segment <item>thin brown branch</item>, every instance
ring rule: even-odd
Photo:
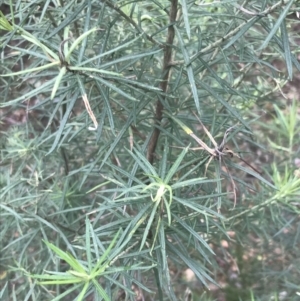
[[[169,81],[170,69],[170,63],[172,60],[172,47],[174,40],[175,33],[174,26],[170,25],[168,28],[168,34],[164,51],[163,67],[162,72],[163,77],[160,86],[161,89],[165,94],[167,91]],[[147,158],[152,165],[154,158],[154,153],[156,149],[157,144],[160,133],[159,127],[155,127],[151,138],[149,142],[148,149]],[[178,0],[171,0],[170,3],[171,5],[169,15],[169,23],[173,25],[176,19],[178,8]],[[157,100],[156,110],[155,115],[155,125],[159,125],[162,119],[163,105],[160,100]],[[161,96],[164,98],[166,96]]]

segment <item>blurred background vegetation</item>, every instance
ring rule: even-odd
[[[75,1],[34,0],[30,1],[0,1],[0,63],[0,143],[1,147],[0,176],[0,300],[204,300],[232,301],[239,300],[299,300],[300,248],[299,198],[300,190],[299,84],[300,80],[300,2],[295,0],[226,0],[222,1],[204,0],[146,0],[137,1],[89,0]],[[217,150],[205,130],[220,144],[227,129],[233,126],[225,148]],[[195,149],[198,145],[190,130],[213,151]],[[253,169],[238,157],[251,164]]]

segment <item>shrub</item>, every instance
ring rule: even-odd
[[[1,21],[2,68],[1,81],[2,96],[1,207],[2,269],[4,282],[8,277],[13,285],[3,284],[1,293],[8,299],[63,300],[141,300],[145,294],[158,300],[183,298],[183,271],[189,268],[205,289],[218,284],[222,252],[230,252],[240,268],[241,294],[234,290],[233,296],[248,298],[248,289],[254,288],[257,279],[249,279],[246,272],[259,265],[258,257],[249,259],[249,252],[242,246],[251,245],[250,234],[259,237],[263,243],[298,218],[295,197],[299,195],[299,179],[287,168],[283,174],[278,165],[263,167],[260,158],[253,159],[260,152],[266,152],[266,141],[259,137],[264,124],[259,124],[261,110],[274,101],[273,96],[300,67],[296,54],[295,37],[289,34],[293,14],[298,9],[293,1],[248,1],[244,7],[233,1],[109,1],[88,0],[79,2],[22,1],[2,5]],[[274,60],[283,60],[286,65],[285,74],[276,68]],[[281,124],[289,117],[276,110]],[[292,124],[287,123],[295,136],[297,115]],[[223,244],[229,240],[235,249],[226,249]],[[292,153],[295,140],[289,139],[289,148]],[[242,155],[251,148],[254,155]],[[280,291],[280,283],[271,290]],[[285,139],[286,127],[281,133]],[[295,285],[290,292],[294,297]],[[201,294],[199,287],[195,292]]]

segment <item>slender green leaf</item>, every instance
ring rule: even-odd
[[[94,279],[92,280],[95,287],[100,296],[106,301],[111,301],[111,299],[110,299],[105,291],[98,282],[99,281],[97,281]]]
[[[184,20],[184,23],[188,38],[189,39],[191,38],[190,29],[190,24],[188,14],[188,10],[186,0],[180,0],[182,7],[182,12]]]
[[[264,41],[263,43],[258,50],[262,50],[263,49],[268,45],[270,41],[276,33],[279,28],[284,20],[289,11],[290,8],[294,1],[295,0],[290,0],[284,9],[274,25],[272,29],[269,33],[267,37]]]
[[[201,81],[196,82],[200,85],[207,91],[217,100],[228,110],[228,112],[238,119],[246,128],[250,128],[248,124],[236,110],[226,101],[221,97],[211,88],[205,83],[202,81]]]
[[[5,107],[14,105],[21,101],[23,101],[37,95],[38,94],[47,91],[47,88],[51,86],[55,82],[55,78],[48,81],[34,89],[29,91],[28,93],[22,94],[22,96],[7,102],[0,103],[0,107]]]
[[[229,42],[223,47],[222,48],[223,51],[228,48],[232,45],[242,37],[245,35],[248,30],[252,28],[255,23],[260,19],[258,18],[253,18],[248,22],[247,22],[233,38],[231,38]]]
[[[104,74],[114,76],[119,76],[121,77],[122,75],[118,73],[110,71],[99,69],[94,68],[82,67],[70,66],[69,69],[73,71],[79,71],[88,72],[92,72]],[[91,75],[89,76],[93,78],[93,76]]]
[[[49,39],[53,37],[55,35],[60,31],[70,24],[74,21],[78,14],[81,13],[87,4],[87,1],[84,1],[82,5],[77,7],[76,8],[72,14],[68,17],[63,20],[59,25],[58,27],[51,31],[51,34],[47,36],[47,39]]]
[[[64,65],[60,70],[58,76],[56,78],[52,91],[50,98],[52,101],[55,96],[60,84],[62,79],[66,72],[66,68]]]
[[[197,90],[193,72],[192,64],[190,62],[190,58],[185,46],[179,30],[178,30],[176,26],[174,26],[175,30],[181,49],[181,51],[183,55],[186,68],[190,85],[194,99],[197,110],[197,111],[201,117],[201,115],[200,104],[198,96],[198,92]]]
[[[68,63],[70,61],[70,57],[72,53],[78,46],[82,41],[84,39],[89,35],[95,31],[100,29],[97,28],[93,28],[89,30],[90,31],[85,32],[80,36],[73,42],[71,47],[70,48],[68,53],[67,53],[65,58]]]
[[[160,201],[156,201],[158,202],[155,202],[151,209],[151,213],[147,221],[147,224],[143,233],[143,236],[141,241],[140,248],[139,250],[141,251],[144,246],[145,243],[148,237],[149,233],[150,230],[153,237],[153,224],[154,218],[158,216],[159,212],[158,214],[157,209],[160,203]],[[155,242],[154,240],[153,244]],[[148,214],[149,216],[149,213]]]
[[[82,62],[79,66],[84,65],[92,61],[108,55],[112,53],[114,53],[121,50],[122,49],[130,45],[135,42],[143,36],[141,35],[136,35],[138,36],[131,40],[117,47],[93,57],[87,60]],[[150,52],[149,55],[151,55],[155,53],[161,51],[159,50],[155,50],[154,53]],[[128,56],[130,57],[125,57],[127,61],[127,59],[131,59],[134,57]],[[142,58],[145,55],[141,54],[140,54]]]
[[[235,163],[231,161],[230,164],[230,166],[232,166],[237,169],[241,170],[251,175],[261,181],[261,182],[274,189],[276,189],[276,187],[271,183],[259,174],[251,169],[240,165]]]
[[[12,73],[4,74],[0,74],[0,77],[8,77],[18,75],[29,73],[33,73],[34,72],[39,71],[50,68],[54,66],[56,66],[60,64],[60,62],[54,62],[45,65],[30,69],[27,69],[20,71]]]
[[[282,43],[284,51],[286,64],[289,77],[290,80],[292,80],[293,76],[293,72],[291,54],[289,41],[288,32],[286,27],[286,23],[284,18],[280,26],[281,31]]]
[[[68,263],[74,270],[85,274],[86,272],[84,268],[82,266],[77,259],[75,259],[72,255],[65,252],[60,249],[51,243],[44,241],[47,246],[52,250],[62,259]]]
[[[93,75],[93,78],[97,79],[98,81],[109,88],[113,90],[119,94],[130,100],[135,101],[139,101],[139,100],[133,97],[127,93],[123,90],[117,87],[117,85],[112,84],[112,83],[105,79],[95,75]]]
[[[67,121],[69,118],[70,112],[71,112],[76,101],[79,93],[79,91],[77,91],[73,96],[70,101],[68,105],[67,109],[61,121],[60,126],[57,132],[56,131],[55,139],[50,149],[46,155],[48,155],[53,152],[56,148],[60,140],[63,135],[63,132],[65,128]]]
[[[90,27],[91,18],[91,14],[92,10],[91,0],[88,0],[87,7],[85,13],[85,20],[84,25],[83,32],[87,32]],[[82,61],[84,53],[87,48],[87,39],[84,39],[81,45],[77,61],[78,65]]]
[[[176,172],[184,157],[188,151],[189,146],[184,149],[183,150],[174,163],[170,169],[165,179],[164,178],[164,182],[168,184],[171,179]]]

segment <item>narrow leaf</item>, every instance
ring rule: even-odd
[[[184,157],[188,150],[189,146],[185,148],[178,157],[170,169],[164,181],[167,185],[171,179],[176,172]]]
[[[188,12],[186,0],[180,0],[182,7],[182,12],[184,20],[185,27],[187,34],[189,40],[191,38],[190,33],[190,25],[188,16]]]
[[[69,62],[70,58],[70,57],[72,53],[75,49],[81,42],[82,40],[92,33],[97,30],[99,30],[99,29],[95,27],[84,33],[75,40],[71,46],[68,53],[67,53],[66,57],[66,61]]]
[[[64,65],[60,70],[58,76],[56,78],[52,91],[50,99],[51,99],[52,101],[55,96],[58,88],[62,79],[66,72],[66,68]]]
[[[295,0],[290,0],[290,1],[285,8],[282,13],[277,20],[271,31],[269,33],[267,37],[261,46],[258,50],[261,50],[265,48],[268,44],[272,38],[276,33],[287,14],[291,6],[294,1]]]
[[[183,55],[189,80],[196,107],[199,114],[201,116],[200,104],[198,96],[198,92],[196,86],[194,77],[193,70],[192,66],[190,62],[190,58],[185,46],[179,30],[178,30],[176,26],[174,26],[175,30],[179,42],[180,48],[181,46],[181,51]]]
[[[222,46],[222,50],[224,50],[228,48],[232,45],[246,33],[259,19],[260,18],[254,18],[252,19],[244,25],[236,35],[223,47]]]
[[[67,109],[63,118],[61,121],[60,126],[55,136],[55,140],[53,143],[51,148],[46,155],[46,156],[53,152],[54,150],[57,146],[63,134],[64,129],[70,114],[74,106],[78,96],[79,92],[80,91],[77,91],[72,98],[69,103]]]
[[[60,249],[51,243],[44,241],[46,245],[56,253],[59,257],[67,262],[74,270],[84,274],[86,274],[86,272],[84,268],[81,265],[78,260],[75,259],[72,255],[65,252]]]
[[[244,172],[249,174],[261,181],[270,187],[274,189],[277,189],[274,185],[264,178],[261,175],[249,168],[242,166],[231,161],[230,164],[230,166],[232,166],[237,169],[244,171]]]
[[[47,38],[48,40],[55,35],[61,30],[65,28],[67,26],[76,18],[79,13],[81,13],[87,4],[87,1],[84,1],[82,5],[77,7],[74,11],[68,18],[64,19],[64,21],[60,23],[58,27],[51,31],[51,34],[47,36]]]
[[[283,20],[280,27],[281,29],[281,35],[282,41],[285,57],[289,79],[292,80],[293,74],[292,62],[291,55],[289,40],[288,33],[286,26],[286,23],[284,18]]]
[[[18,75],[29,73],[33,73],[34,72],[39,71],[59,65],[60,63],[61,62],[58,61],[54,62],[41,66],[30,69],[27,69],[16,72],[5,74],[0,74],[0,77],[8,77]]]

